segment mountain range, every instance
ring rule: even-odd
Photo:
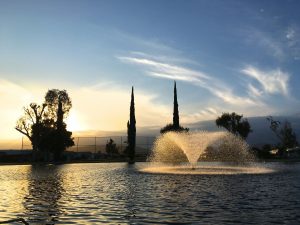
[[[248,117],[247,119],[251,126],[252,131],[247,138],[247,142],[252,146],[259,147],[263,146],[265,144],[278,144],[279,140],[270,128],[270,122],[266,118],[268,117]],[[219,131],[226,130],[216,126],[215,120],[209,120],[205,121],[201,121],[194,123],[187,124],[183,124],[184,127],[188,127],[192,131],[197,131],[204,130],[213,132],[215,131]],[[289,117],[279,116],[273,117],[273,119],[281,122],[281,124],[286,121],[290,122],[299,142],[300,140],[300,116],[296,115],[294,116],[287,116]],[[140,136],[141,135],[150,136],[154,136],[159,134],[160,127],[143,127],[137,129]]]

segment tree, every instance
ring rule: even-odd
[[[177,129],[180,127],[179,123],[180,125],[179,120],[179,112],[178,108],[177,93],[176,83],[174,80],[174,94],[173,109],[173,126],[176,130]]]
[[[282,124],[280,121],[274,120],[272,116],[268,116],[267,119],[270,123],[270,128],[274,133],[276,136],[280,141],[279,149],[279,153],[280,155],[284,155],[286,151],[287,148],[292,148],[297,146],[298,144],[296,135],[291,126],[290,122],[286,121]]]
[[[39,145],[41,142],[43,135],[42,136],[43,130],[43,125],[44,121],[50,122],[48,120],[47,114],[45,111],[47,104],[45,104],[39,105],[35,103],[31,103],[28,107],[24,107],[23,110],[24,110],[24,114],[17,122],[15,129],[27,137],[31,142],[33,149],[34,152],[38,151]]]
[[[52,89],[47,92],[45,97],[45,101],[41,106],[35,103],[31,103],[28,107],[24,107],[24,115],[17,121],[16,130],[28,137],[31,142],[33,148],[33,152],[34,160],[44,160],[48,158],[48,154],[51,153],[54,155],[55,160],[59,160],[63,151],[68,147],[74,145],[72,137],[72,132],[66,130],[66,125],[63,120],[66,118],[65,113],[68,113],[72,105],[71,100],[65,90]]]
[[[173,123],[171,124],[167,124],[165,127],[161,128],[160,133],[162,134],[171,131],[179,132],[186,131],[186,132],[190,130],[181,126],[180,127],[179,114],[178,106],[177,93],[176,83],[174,80],[174,94],[173,111]]]
[[[45,104],[47,104],[47,107],[49,115],[52,118],[56,121],[57,119],[57,114],[59,106],[59,102],[61,102],[61,109],[63,113],[63,119],[67,118],[68,115],[70,110],[72,107],[72,102],[66,90],[53,89],[49,89],[51,90],[48,90],[45,96]]]
[[[242,119],[243,117],[243,115],[239,115],[234,112],[232,113],[224,113],[219,117],[216,120],[216,125],[219,127],[223,127],[233,134],[238,135],[245,139],[246,139],[249,133],[252,132],[251,127],[247,119]]]
[[[170,131],[177,132],[188,132],[189,130],[189,128],[185,128],[179,125],[179,127],[176,127],[172,124],[167,124],[166,126],[160,129],[160,133],[163,134],[167,132],[172,132]]]
[[[109,139],[111,140],[107,141],[106,146],[106,151],[108,155],[112,156],[118,154],[118,149],[116,145],[116,143],[114,143],[114,142],[111,138]]]
[[[67,147],[70,147],[74,145],[74,142],[71,136],[72,136],[72,132],[66,130],[66,123],[63,122],[65,111],[64,113],[63,104],[63,99],[59,99],[58,104],[58,106],[56,116],[56,120],[54,128],[51,132],[47,142],[51,141],[52,144],[48,143],[51,148],[50,151],[54,154],[54,158],[56,161],[61,159],[61,154],[65,151]],[[71,101],[68,96],[68,105],[71,105]],[[65,106],[65,110],[67,110],[66,108]]]
[[[127,123],[127,141],[128,145],[125,151],[127,154],[129,158],[129,163],[134,163],[135,154],[136,140],[136,122],[135,115],[134,96],[134,88],[132,87],[131,97],[130,110],[130,117],[128,122]]]

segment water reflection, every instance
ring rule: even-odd
[[[18,217],[22,218],[24,215],[24,208],[22,204],[24,198],[28,193],[28,186],[27,175],[29,170],[30,170],[29,166],[25,166],[19,165],[21,166],[0,166],[0,221],[4,221],[18,218]]]
[[[28,219],[28,221],[31,224],[37,223],[38,224],[42,223],[53,224],[58,221],[59,215],[63,214],[59,206],[58,202],[62,196],[64,191],[62,185],[62,180],[60,171],[62,166],[57,166],[47,165],[39,166],[33,165],[28,174],[28,195],[24,197],[23,203],[25,210],[25,214]]]
[[[122,163],[104,164],[74,164],[59,166],[47,166],[29,167],[20,166],[0,167],[0,221],[22,217],[31,224],[142,224],[179,224],[231,224],[235,223],[244,224],[269,224],[273,223],[300,224],[300,204],[299,200],[300,176],[300,164],[288,165],[289,171],[285,171],[267,174],[227,175],[196,175],[155,174],[141,173],[139,169],[149,165],[137,163],[132,167]]]

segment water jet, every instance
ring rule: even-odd
[[[244,139],[226,131],[222,132],[194,131],[196,132],[169,132],[162,135],[155,141],[152,153],[148,160],[151,164],[148,168],[144,168],[142,172],[156,173],[191,174],[233,174],[256,173],[263,173],[272,172],[272,170],[256,164],[256,157],[250,152],[250,148]]]

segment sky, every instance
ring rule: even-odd
[[[156,0],[148,1],[144,0],[70,1],[27,1],[1,0],[0,6],[0,140],[6,140],[20,138],[20,134],[14,129],[17,119],[23,115],[22,108],[32,102],[42,103],[48,89],[56,88],[67,90],[74,104],[67,122],[69,130],[85,132],[126,130],[126,124],[129,117],[129,109],[131,85],[135,89],[137,127],[162,126],[172,121],[173,87],[175,79],[177,83],[180,118],[183,124],[215,119],[224,112],[236,112],[245,116],[298,115],[300,111],[300,16],[299,12],[300,2],[296,0],[247,0],[243,1],[231,0]]]

